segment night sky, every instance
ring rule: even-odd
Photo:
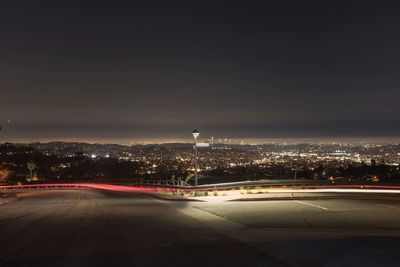
[[[0,136],[0,141],[53,140],[108,140],[115,142],[142,140],[166,140],[190,138],[193,128],[198,128],[203,137],[210,136],[249,138],[318,138],[400,137],[400,6],[394,1],[212,1],[184,1],[180,2],[160,1],[58,1],[3,1],[0,7],[0,123],[3,127]]]

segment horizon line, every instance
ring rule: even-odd
[[[287,144],[312,143],[345,143],[349,144],[366,143],[388,143],[386,144],[400,143],[400,137],[296,137],[266,138],[251,138],[229,137],[218,137],[215,139],[227,139],[233,141],[227,144],[236,145],[253,145],[272,144],[276,143]],[[66,138],[15,138],[7,140],[1,140],[5,138],[0,138],[2,143],[24,144],[41,143],[51,143],[55,142],[74,143],[101,144],[132,145],[170,144],[179,143],[185,144],[194,142],[192,138],[74,138],[68,137]],[[199,138],[199,140],[205,140],[211,138]]]

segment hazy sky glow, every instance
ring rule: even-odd
[[[95,1],[9,1],[0,8],[0,72],[0,123],[3,127],[0,140],[110,140],[114,142],[130,140],[178,140],[184,138],[195,128],[206,135],[254,138],[379,138],[400,136],[400,26],[399,5],[392,1],[308,1],[251,2],[245,1],[214,1],[210,2],[188,1],[175,4],[169,1]]]

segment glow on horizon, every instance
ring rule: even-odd
[[[186,143],[191,143],[193,138],[117,138],[73,138],[69,137],[51,138],[11,138],[9,139],[4,137],[0,138],[0,142],[19,143],[35,143],[62,142],[98,144],[116,144],[127,145],[150,144]],[[400,137],[362,137],[358,138],[354,137],[317,138],[313,138],[308,138],[228,138],[234,141],[234,144],[240,144],[242,140],[244,145],[280,144],[316,143],[322,143],[320,144],[329,143],[327,144],[339,143],[400,143]]]

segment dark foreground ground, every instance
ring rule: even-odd
[[[195,266],[399,266],[398,255],[400,248],[400,203],[395,199],[388,200],[376,199],[371,195],[371,200],[308,200],[237,202],[198,202],[164,201],[142,194],[124,193],[89,190],[65,191],[40,191],[21,194],[19,201],[0,206],[0,266]]]

